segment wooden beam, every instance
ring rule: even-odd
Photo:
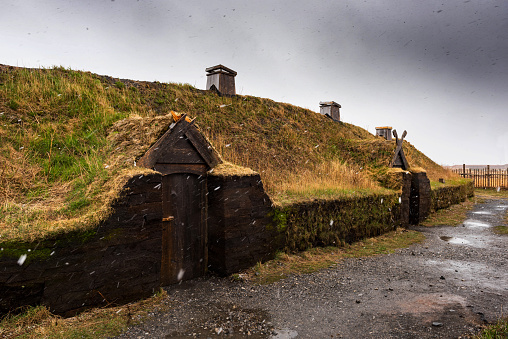
[[[204,164],[164,164],[158,163],[154,165],[154,169],[164,175],[179,173],[189,173],[199,175],[205,175],[207,171],[207,166]]]
[[[185,113],[175,124],[171,129],[171,127],[164,133],[162,137],[158,139],[150,149],[138,160],[137,165],[148,168],[153,168],[159,157],[167,152],[186,132],[193,125],[193,121],[189,123],[185,119]]]
[[[215,150],[204,136],[196,129],[189,129],[185,134],[185,135],[203,158],[210,168],[214,167],[222,162]]]

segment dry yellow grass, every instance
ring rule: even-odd
[[[370,173],[359,166],[338,160],[333,160],[317,163],[309,161],[304,162],[297,167],[285,166],[274,166],[276,155],[268,158],[251,158],[248,152],[240,152],[224,139],[224,137],[219,135],[213,138],[216,149],[226,159],[235,164],[245,164],[257,167],[263,181],[265,189],[277,204],[288,199],[288,195],[293,196],[300,196],[307,200],[311,194],[316,198],[332,198],[341,194],[345,190],[370,190],[375,191],[380,189],[379,184],[371,178]],[[323,191],[327,194],[319,194]]]
[[[0,66],[0,125],[0,204],[0,234],[7,238],[33,239],[44,235],[44,229],[54,231],[89,227],[109,214],[109,205],[117,196],[129,173],[142,173],[133,164],[167,128],[172,121],[170,111],[184,112],[196,119],[197,125],[226,162],[214,171],[218,175],[227,175],[259,173],[267,191],[274,200],[328,198],[363,190],[371,191],[382,190],[379,180],[385,173],[393,155],[396,144],[374,136],[365,130],[351,124],[334,122],[312,111],[291,105],[249,96],[219,97],[215,93],[200,91],[188,85],[149,83],[115,79],[60,68],[35,70]],[[410,165],[424,167],[432,181],[452,176],[405,141],[404,148]]]

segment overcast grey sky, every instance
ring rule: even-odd
[[[237,71],[236,83],[237,93],[270,98],[319,111],[319,101],[333,100],[341,104],[342,120],[375,132],[375,127],[389,125],[400,131],[408,130],[407,140],[440,164],[508,164],[508,1],[470,0],[411,1],[407,0],[325,1],[227,0],[223,1],[103,0],[0,0],[0,63],[28,67],[50,67],[54,65],[136,80],[189,83],[203,89],[206,84],[205,68],[221,63]]]

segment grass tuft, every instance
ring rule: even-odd
[[[505,318],[500,319],[494,324],[490,325],[485,328],[478,334],[473,337],[475,339],[503,339],[508,338],[508,317],[503,317]]]
[[[447,208],[436,211],[430,214],[420,225],[429,227],[436,226],[447,225],[452,226],[456,226],[462,224],[467,218],[466,213],[471,210],[476,202],[476,198],[471,198],[459,204],[453,205]]]
[[[116,336],[126,330],[128,326],[141,322],[151,312],[164,311],[169,308],[167,301],[167,293],[162,290],[150,298],[118,307],[100,308],[95,308],[70,318],[65,318],[52,314],[44,306],[30,307],[22,313],[17,315],[8,315],[0,320],[0,338],[23,338],[27,339],[44,338],[53,339],[94,338],[108,338]]]
[[[508,226],[495,226],[494,228],[494,232],[501,235],[508,235]]]

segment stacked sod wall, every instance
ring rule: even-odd
[[[452,205],[462,202],[466,201],[467,198],[474,196],[474,185],[473,181],[469,181],[458,185],[448,185],[440,187],[433,188],[430,193],[431,197],[431,210],[434,211],[441,209],[447,208]]]
[[[395,229],[400,223],[400,216],[401,206],[399,195],[394,193],[374,194],[367,196],[342,198],[335,200],[318,200],[281,207],[276,207],[273,212],[274,227],[284,235],[283,250],[294,252],[317,246],[338,246],[368,237],[375,236]]]
[[[160,285],[161,245],[161,174],[140,175],[133,178],[124,186],[120,199],[113,206],[114,212],[109,218],[92,230],[62,234],[32,243],[20,242],[5,242],[0,244],[0,314],[9,312],[26,305],[46,305],[50,311],[59,314],[71,314],[86,307],[122,303],[148,296],[157,291]]]
[[[162,221],[161,174],[133,176],[124,187],[120,198],[112,207],[114,211],[110,217],[92,230],[61,235],[32,243],[14,242],[0,244],[0,313],[10,312],[20,306],[43,304],[55,313],[68,314],[90,306],[116,304],[150,295],[159,288],[162,247]],[[298,251],[317,246],[342,245],[390,231],[400,225],[405,226],[411,212],[410,203],[421,199],[411,200],[411,187],[422,185],[409,172],[400,173],[402,185],[401,191],[342,198],[334,200],[316,200],[283,206],[274,206],[265,192],[259,175],[209,176],[208,189],[209,268],[221,274],[230,274],[272,257],[277,250]],[[432,190],[424,206],[432,205],[434,210],[462,201],[473,193],[472,183],[443,188]],[[417,175],[424,183],[428,181],[424,175]],[[24,262],[19,259],[26,255]]]

